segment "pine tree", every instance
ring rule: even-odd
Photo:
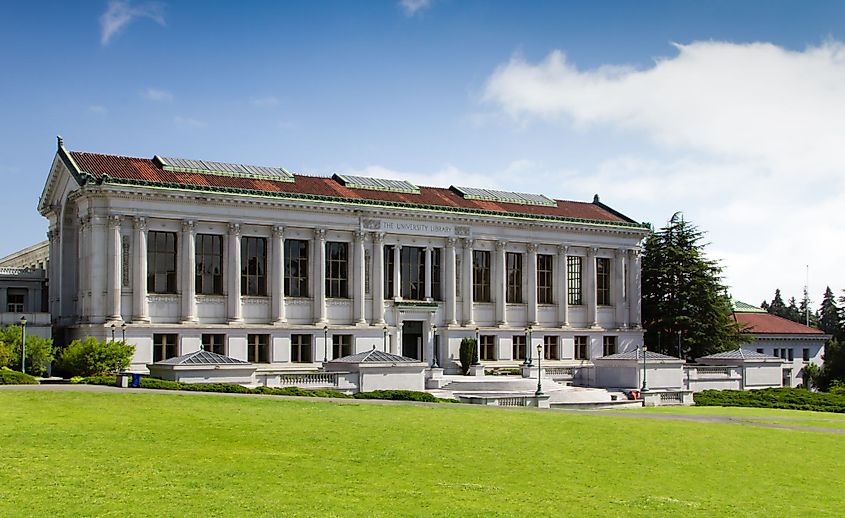
[[[791,297],[786,312],[785,318],[795,322],[802,322],[803,318],[801,313],[797,305],[795,297]]]
[[[722,281],[722,269],[718,262],[706,258],[702,242],[703,232],[684,220],[680,213],[676,213],[664,228],[650,235],[646,240],[642,266],[642,313],[646,345],[651,349],[664,354],[678,356],[678,331],[681,331],[681,356],[695,358],[716,352],[732,349],[749,340],[732,317],[730,301]]]
[[[778,316],[785,317],[787,308],[782,299],[780,289],[775,289],[775,295],[772,301],[766,309],[770,313]]]
[[[812,303],[809,297],[806,288],[804,291],[804,295],[799,306],[800,318],[799,322],[812,327],[818,327],[818,318],[815,312],[810,309]]]
[[[768,311],[770,306],[769,305],[768,301],[765,301],[765,300],[760,304],[760,308],[764,309],[764,310]]]
[[[833,335],[834,339],[839,340],[843,339],[843,326],[841,309],[837,307],[834,295],[829,285],[825,290],[819,311],[819,328],[827,334]]]

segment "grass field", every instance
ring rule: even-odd
[[[71,515],[239,516],[272,515],[407,515],[704,516],[841,516],[845,507],[845,438],[839,434],[583,414],[474,408],[463,405],[424,406],[353,404],[187,394],[77,393],[77,392],[0,391],[0,516]]]

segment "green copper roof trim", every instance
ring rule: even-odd
[[[744,302],[738,301],[732,301],[732,308],[734,312],[739,313],[767,313],[767,311],[761,308]]]
[[[257,174],[235,172],[233,171],[223,171],[211,169],[205,169],[177,166],[167,163],[161,156],[154,155],[153,160],[165,170],[172,172],[179,172],[201,174],[207,174],[227,177],[240,178],[247,178],[261,180],[268,180],[284,182],[295,182],[294,176],[284,168],[270,168],[280,170],[287,176],[276,176],[270,177]],[[239,166],[242,164],[234,164]]]
[[[113,178],[105,173],[97,183],[109,183],[123,185],[134,185],[153,188],[183,190],[199,192],[235,194],[265,198],[282,199],[294,199],[351,205],[362,205],[420,210],[432,212],[464,214],[545,221],[553,221],[579,223],[597,226],[649,230],[648,226],[643,224],[631,222],[614,222],[582,218],[519,213],[506,213],[481,209],[473,209],[376,200],[354,199],[338,197],[285,192],[273,193],[258,190],[210,186],[190,186],[169,182],[157,182],[141,180]],[[89,177],[88,173],[83,173]]]

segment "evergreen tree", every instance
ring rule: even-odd
[[[818,317],[815,312],[810,310],[812,303],[805,288],[804,295],[799,306],[800,318],[800,323],[814,327],[818,327]]]
[[[786,312],[785,318],[795,322],[803,323],[803,316],[800,311],[797,305],[796,299],[793,297],[791,297]]]
[[[761,308],[767,311],[769,310],[769,302],[764,300],[760,305],[760,309]]]
[[[702,242],[703,233],[676,213],[664,228],[650,235],[646,240],[642,266],[642,313],[646,345],[653,351],[678,356],[678,331],[681,332],[682,356],[695,358],[716,352],[732,349],[749,340],[732,317],[730,301],[722,281],[722,269],[718,262],[706,258]]]
[[[834,339],[839,340],[843,339],[843,327],[841,310],[837,305],[831,288],[828,286],[825,291],[823,297],[819,311],[819,328],[827,334],[833,335]]]
[[[767,311],[772,314],[783,317],[787,316],[786,315],[786,306],[783,301],[780,290],[776,289],[774,297],[772,301],[768,306]]]

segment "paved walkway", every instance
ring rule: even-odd
[[[520,407],[473,406],[473,408],[495,411],[534,411],[572,413],[629,418],[741,425],[790,430],[841,434],[845,435],[845,429],[816,427],[786,424],[791,421],[821,421],[844,422],[845,418],[841,420],[820,418],[814,416],[805,418],[791,417],[707,415],[648,413],[634,411],[555,409],[543,409]],[[41,385],[0,385],[0,391],[8,391],[23,390],[45,392],[139,393],[144,394],[156,393],[192,396],[247,397],[256,398],[266,398],[297,401],[332,402],[344,404],[407,405],[418,406],[436,406],[443,407],[442,403],[365,399],[327,398],[234,393],[224,393],[125,388],[96,385],[72,384],[45,384]],[[452,408],[464,408],[471,405],[448,405]],[[761,421],[783,421],[783,424]]]

